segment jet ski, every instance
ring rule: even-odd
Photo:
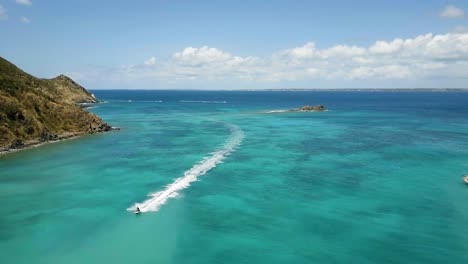
[[[465,183],[468,184],[468,175],[467,175],[462,178]]]
[[[141,212],[141,211],[139,207],[136,207],[136,211],[135,209],[134,214],[140,214]]]

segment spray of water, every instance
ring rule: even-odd
[[[179,191],[189,187],[192,182],[196,181],[199,176],[203,175],[214,168],[233,152],[235,151],[242,141],[244,137],[243,131],[235,125],[226,123],[226,126],[230,129],[231,134],[225,144],[218,150],[214,152],[209,156],[205,158],[200,162],[196,164],[190,169],[186,171],[182,177],[178,178],[172,183],[166,186],[164,190],[149,194],[150,198],[140,203],[137,203],[127,209],[130,211],[134,211],[138,205],[142,213],[143,212],[157,211],[169,198],[177,196]]]

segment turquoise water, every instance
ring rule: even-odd
[[[0,258],[2,263],[323,263],[468,263],[468,186],[461,183],[461,176],[468,172],[468,93],[268,92],[95,91],[96,95],[107,102],[90,109],[121,130],[57,143],[0,157]],[[185,173],[196,180],[173,190],[163,204],[148,206],[142,215],[133,215],[128,208],[151,199],[148,195],[165,189]],[[329,106],[330,111],[321,113],[267,113],[272,111],[319,103]]]

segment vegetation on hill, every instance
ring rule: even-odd
[[[66,76],[62,75],[52,79],[40,79],[26,73],[5,59],[0,57],[0,151],[37,144],[41,142],[69,137],[87,133],[92,133],[110,130],[112,128],[94,114],[86,111],[80,107],[79,103],[96,103],[94,96],[85,89]]]

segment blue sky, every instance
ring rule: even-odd
[[[364,88],[468,87],[468,24],[467,20],[468,0],[385,1],[381,0],[327,1],[183,1],[174,0],[154,1],[97,1],[77,0],[61,1],[0,0],[0,55],[38,77],[52,77],[64,72],[91,89],[238,89],[291,88]]]

